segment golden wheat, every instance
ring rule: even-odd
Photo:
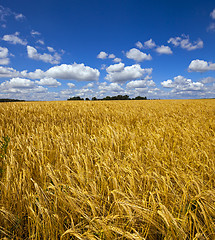
[[[117,101],[52,102],[0,103],[0,137],[9,136],[10,140],[6,154],[0,156],[0,239],[92,239],[131,239],[135,240],[174,239],[215,239],[215,100],[165,100],[161,101]]]

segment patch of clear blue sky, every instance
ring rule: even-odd
[[[16,1],[12,0],[4,1],[0,0],[0,4],[18,13],[22,13],[26,17],[27,25],[20,22],[8,21],[8,27],[5,29],[1,29],[2,34],[11,34],[17,31],[21,33],[20,37],[27,38],[29,45],[35,46],[30,37],[30,32],[32,29],[41,33],[41,37],[45,42],[46,46],[54,47],[57,50],[64,49],[65,53],[62,58],[62,63],[70,64],[74,62],[83,63],[91,67],[99,69],[101,73],[100,78],[102,82],[107,72],[100,70],[102,63],[107,65],[114,64],[110,59],[105,60],[97,59],[96,56],[101,51],[112,53],[121,58],[126,65],[133,65],[135,62],[126,58],[122,51],[127,51],[135,46],[136,41],[144,42],[152,38],[157,45],[169,45],[173,51],[173,55],[160,55],[153,50],[146,49],[141,51],[152,54],[153,60],[140,63],[142,67],[153,67],[153,79],[159,86],[160,82],[174,77],[180,75],[191,78],[195,81],[201,78],[200,73],[189,73],[187,69],[191,61],[195,59],[202,59],[207,61],[215,62],[214,47],[214,43],[215,33],[209,33],[206,30],[211,21],[209,14],[215,7],[215,2],[211,0],[204,1],[200,0],[165,1],[153,0],[148,1],[134,0],[45,0],[30,1],[28,0],[22,0]],[[26,52],[26,48],[23,52],[23,46],[17,46],[10,45],[10,49],[21,53],[11,60],[11,66],[19,70],[26,69],[33,72],[37,67],[46,70],[53,65],[37,61],[27,59]],[[180,48],[176,48],[166,42],[171,37],[180,36],[182,34],[189,35],[192,42],[202,38],[205,48],[192,51],[188,51]],[[1,46],[9,46],[1,41]],[[209,75],[205,72],[204,77]],[[210,76],[215,75],[212,72]]]

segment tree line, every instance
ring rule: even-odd
[[[23,102],[26,100],[12,99],[0,99],[0,102]]]
[[[106,96],[105,98],[101,98],[99,99],[95,97],[94,96],[91,100],[93,101],[110,100],[147,100],[147,97],[144,97],[138,96],[134,98],[131,98],[127,95],[118,95],[116,96]],[[88,101],[91,99],[87,98],[84,98],[86,99],[79,97],[81,96],[76,96],[72,97],[66,100],[69,100],[67,101],[80,100],[84,100]]]

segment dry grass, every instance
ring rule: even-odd
[[[180,100],[176,101],[128,101],[94,102],[55,102],[21,103],[0,103],[0,137],[8,135],[10,140],[6,155],[0,158],[0,166],[2,170],[0,181],[0,239],[92,239],[131,239],[135,240],[174,239],[215,239],[215,100]]]

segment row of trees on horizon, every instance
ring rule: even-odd
[[[138,96],[134,98],[131,98],[127,95],[118,95],[116,96],[106,96],[105,98],[101,98],[99,99],[95,97],[94,96],[91,100],[93,101],[104,100],[147,100],[147,97],[144,97]],[[72,97],[66,100],[69,100],[67,101],[80,100],[84,100],[88,101],[91,99],[87,98],[84,98],[86,99],[79,97],[81,96],[76,96]]]
[[[26,100],[12,99],[0,99],[0,102],[23,102]]]

